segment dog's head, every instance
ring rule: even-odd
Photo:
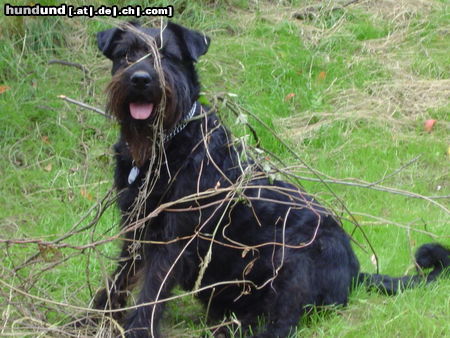
[[[128,23],[120,27],[102,31],[97,34],[98,47],[106,57],[112,60],[112,80],[107,89],[108,98],[107,110],[117,118],[127,139],[128,143],[132,143],[134,138],[142,146],[142,138],[151,139],[155,131],[155,125],[160,124],[163,130],[170,130],[191,108],[193,104],[198,98],[200,89],[194,65],[200,56],[207,52],[210,40],[207,36],[179,25],[169,22],[164,28],[145,28],[136,23]],[[135,155],[135,160],[141,157],[148,160],[148,154]]]

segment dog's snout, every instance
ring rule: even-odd
[[[147,87],[150,83],[152,79],[149,73],[145,71],[136,71],[131,75],[130,79],[133,85],[134,86],[138,88],[143,88]]]

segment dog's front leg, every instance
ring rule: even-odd
[[[142,266],[142,262],[140,256],[142,256],[142,250],[133,246],[133,242],[125,241],[123,243],[118,265],[115,271],[107,281],[107,286],[99,291],[94,298],[94,308],[102,310],[115,310],[126,306],[127,298],[129,291],[133,288],[139,277],[139,273],[138,273]],[[123,312],[112,312],[111,316],[116,319],[121,319]]]
[[[163,300],[169,296],[172,289],[180,281],[181,275],[181,265],[179,261],[177,264],[177,258],[180,252],[175,245],[159,245],[147,247],[144,260],[145,264],[142,289],[137,303],[138,308],[132,312],[127,321],[125,327],[127,337],[161,337],[159,329],[159,324],[162,314],[164,306]]]

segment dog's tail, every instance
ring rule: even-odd
[[[381,292],[389,295],[393,295],[405,289],[412,288],[424,283],[428,283],[434,281],[440,274],[450,275],[450,250],[439,244],[435,243],[422,245],[417,251],[415,257],[418,268],[422,270],[433,268],[432,271],[425,275],[422,274],[410,276],[397,277],[393,277],[386,275],[377,274],[359,273],[356,281],[356,285],[364,285],[370,289],[375,289]]]

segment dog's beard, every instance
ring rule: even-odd
[[[156,151],[159,147],[155,143],[159,141],[153,136],[158,133],[155,132],[156,127],[150,124],[146,124],[140,125],[133,123],[127,123],[121,125],[121,133],[128,145],[128,147],[135,164],[139,167],[143,166],[150,158]]]
[[[180,117],[174,104],[175,101],[173,91],[169,85],[165,83],[163,98],[153,107],[152,117],[151,121],[134,119],[130,112],[130,103],[127,96],[127,88],[122,85],[121,78],[122,74],[118,73],[112,79],[106,90],[108,100],[106,108],[107,112],[115,117],[120,124],[122,136],[127,143],[130,152],[135,164],[140,167],[152,157],[157,155],[158,150],[163,146],[164,130],[170,130],[178,121]]]

